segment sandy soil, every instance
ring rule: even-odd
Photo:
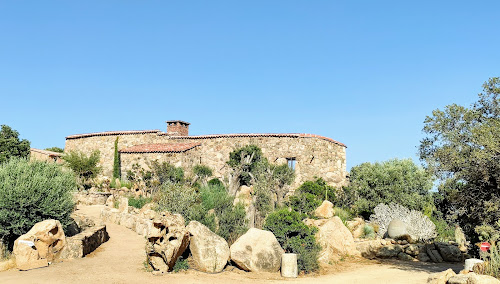
[[[429,274],[452,268],[457,272],[462,268],[464,264],[435,264],[414,262],[388,261],[350,260],[341,262],[323,269],[321,273],[316,275],[300,276],[296,279],[282,279],[278,273],[273,274],[245,272],[229,266],[224,272],[217,274],[208,274],[190,270],[178,273],[172,273],[161,276],[154,276],[144,268],[145,254],[145,239],[134,232],[116,224],[108,223],[107,228],[111,239],[89,255],[82,259],[70,260],[53,264],[48,267],[26,271],[18,271],[14,269],[8,271],[0,272],[0,283],[122,283],[252,283],[256,282],[279,283],[285,282],[294,283],[425,283]],[[86,206],[78,209],[83,213],[98,218],[102,206]]]

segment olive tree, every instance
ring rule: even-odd
[[[427,135],[421,142],[419,151],[420,157],[426,164],[426,166],[440,179],[439,192],[443,197],[443,203],[447,204],[446,209],[448,214],[453,214],[469,236],[474,235],[474,228],[481,224],[494,224],[500,217],[500,78],[492,78],[483,84],[483,92],[478,95],[478,100],[469,107],[452,104],[447,106],[442,110],[433,110],[432,115],[425,118],[423,132]]]

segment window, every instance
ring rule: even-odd
[[[287,158],[287,163],[289,168],[293,170],[295,170],[296,162],[296,158],[294,157],[292,158]]]

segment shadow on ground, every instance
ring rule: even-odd
[[[432,273],[441,272],[451,268],[455,273],[459,273],[464,267],[464,263],[458,262],[460,263],[441,263],[419,262],[413,262],[389,259],[387,260],[378,260],[379,263],[393,266],[394,269],[398,269],[408,271],[419,271]]]

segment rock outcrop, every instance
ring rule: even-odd
[[[47,266],[51,262],[59,258],[61,252],[66,244],[66,239],[61,225],[59,221],[50,219],[37,223],[25,234],[15,240],[13,254],[15,255],[17,268],[21,270],[27,270]]]
[[[333,261],[337,261],[344,256],[361,256],[360,252],[356,248],[352,234],[339,217],[336,216],[317,226],[319,230],[316,234],[316,242],[321,245],[322,249],[319,255],[319,261],[325,263],[329,263]],[[309,223],[315,225],[319,222],[308,222],[306,219],[305,224]]]
[[[320,206],[314,211],[314,215],[317,217],[327,219],[332,218],[334,215],[333,203],[327,200],[324,200]]]
[[[230,253],[229,246],[225,239],[217,235],[198,221],[191,221],[186,228],[191,235],[189,247],[191,252],[194,264],[194,268],[201,271],[211,273],[217,273],[222,271],[230,258]]]
[[[407,226],[404,222],[398,219],[393,219],[389,224],[388,226],[387,233],[390,238],[395,239],[408,239],[409,235],[408,233]]]
[[[184,225],[184,220],[182,216],[178,214],[171,214],[167,212],[161,212],[163,213],[158,213],[152,221],[153,225],[149,232],[147,239],[146,250],[148,262],[155,271],[166,272],[172,269],[178,257],[182,255],[189,243],[189,233]]]
[[[247,271],[260,272],[275,272],[279,271],[281,264],[281,257],[284,252],[273,233],[269,231],[259,230],[261,229],[251,228],[248,232],[238,238],[230,248],[231,260],[240,268]]]

